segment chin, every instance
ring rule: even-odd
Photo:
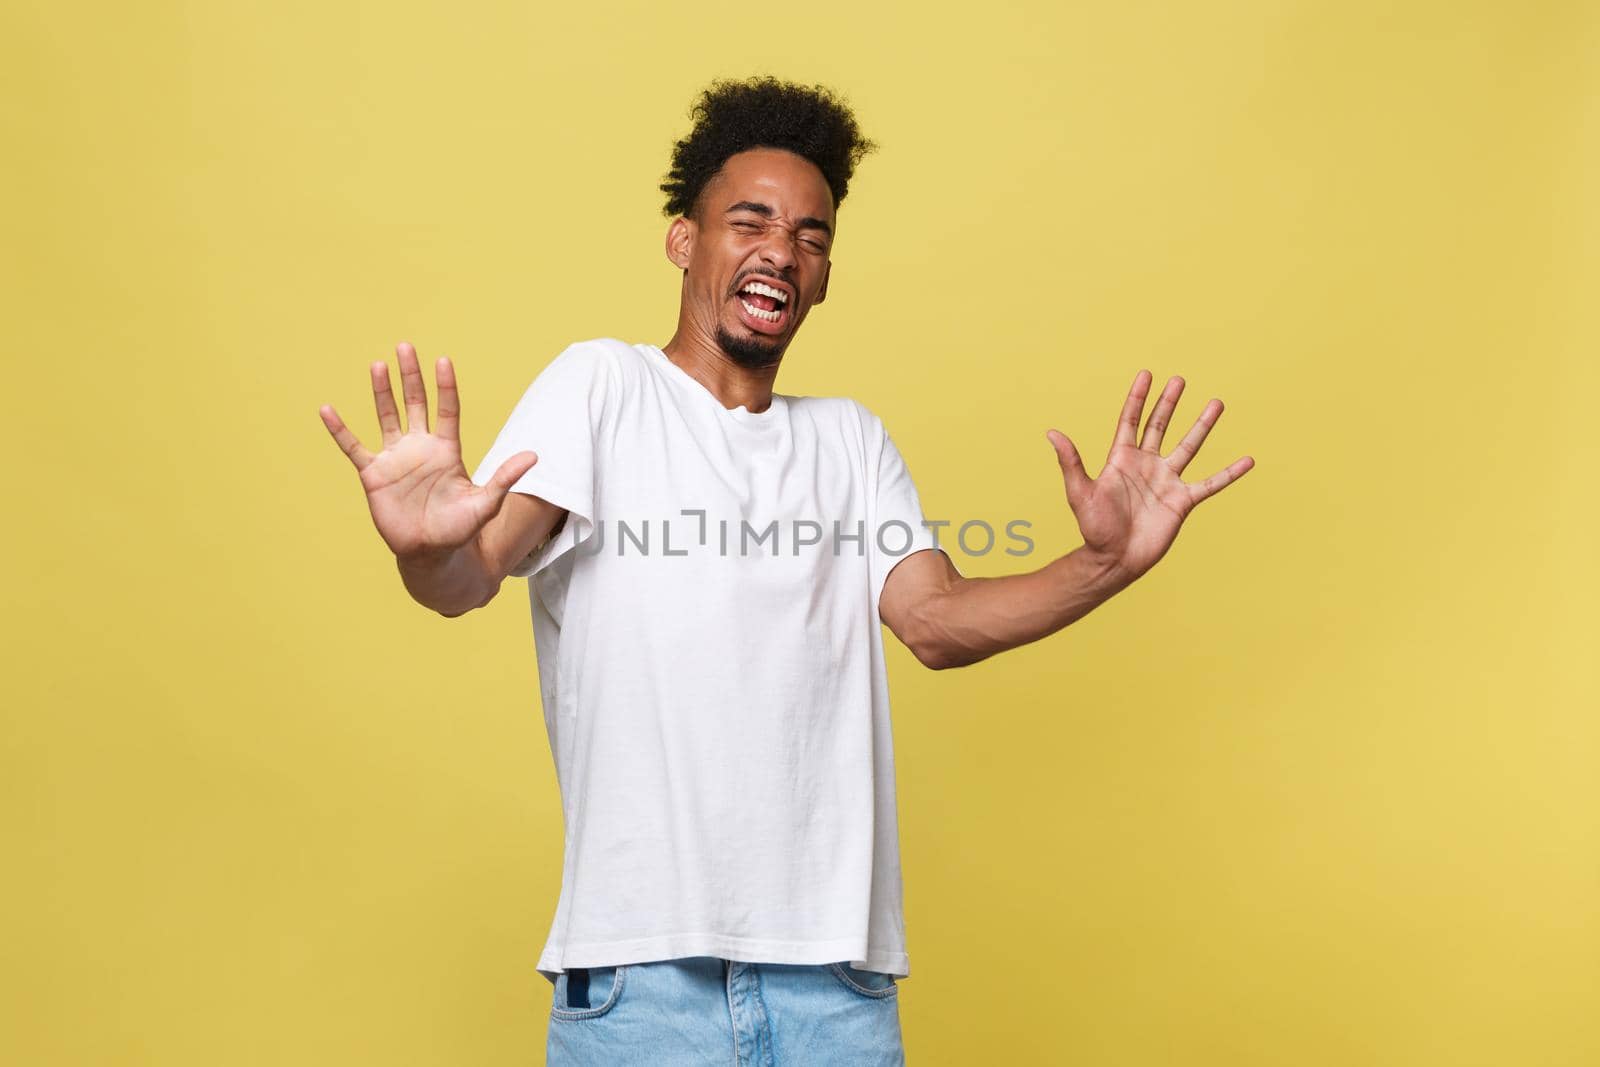
[[[788,343],[788,338],[768,338],[750,333],[741,336],[729,330],[726,326],[719,324],[716,333],[716,340],[723,352],[737,364],[750,369],[759,369],[771,366],[781,360]]]

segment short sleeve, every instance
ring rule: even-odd
[[[539,455],[536,463],[509,490],[537,496],[569,512],[558,533],[510,569],[510,576],[529,577],[544,569],[552,561],[587,538],[594,531],[598,445],[612,381],[607,353],[597,344],[581,342],[568,347],[540,372],[520,398],[470,480],[484,486],[503,462],[520,451],[531,450]]]
[[[918,493],[907,464],[879,418],[869,413],[868,454],[876,457],[874,478],[870,479],[874,489],[873,518],[868,531],[872,604],[875,613],[888,575],[901,560],[914,553],[926,549],[941,550],[934,530],[926,525]]]

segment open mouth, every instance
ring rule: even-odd
[[[767,333],[780,328],[786,323],[789,313],[790,294],[783,289],[752,278],[735,294],[743,310],[746,321],[755,328]]]

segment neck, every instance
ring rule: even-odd
[[[742,405],[752,414],[764,412],[770,405],[779,362],[760,368],[748,368],[732,360],[713,339],[680,316],[679,328],[662,350],[672,362],[702,384],[725,408],[732,409]]]

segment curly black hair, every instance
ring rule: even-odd
[[[695,123],[690,133],[675,144],[667,180],[659,188],[668,195],[664,211],[667,216],[692,215],[702,191],[730,156],[758,146],[790,150],[817,165],[832,191],[836,209],[845,197],[852,174],[863,156],[879,146],[862,136],[852,111],[838,95],[823,86],[804,86],[767,75],[741,80],[717,79],[706,89],[688,113]]]

